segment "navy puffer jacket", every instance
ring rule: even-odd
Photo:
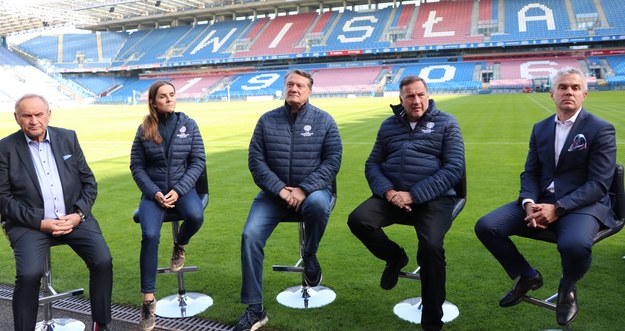
[[[286,186],[299,187],[309,194],[314,191],[322,189],[331,189],[341,164],[342,150],[342,144],[337,126],[333,118],[326,112],[308,103],[304,104],[300,109],[295,121],[293,122],[290,109],[286,104],[263,114],[256,125],[249,147],[248,164],[255,183],[263,190],[278,196],[281,189]]]
[[[165,151],[163,144],[157,144],[153,141],[146,141],[143,136],[142,125],[138,127],[131,149],[130,169],[133,177],[143,195],[153,200],[155,194],[159,191],[166,195],[173,188],[181,197],[195,187],[196,182],[206,165],[204,145],[199,129],[195,121],[183,113],[177,112],[178,121],[170,145],[169,150]]]
[[[453,188],[460,180],[465,170],[464,143],[458,123],[454,117],[437,109],[434,100],[430,99],[428,110],[419,121],[414,131],[405,118],[405,111],[402,105],[390,106],[395,114],[383,121],[380,128],[372,151],[365,165],[365,174],[374,195],[384,198],[384,193],[391,189],[410,192],[415,204],[421,204],[443,196],[456,196]]]

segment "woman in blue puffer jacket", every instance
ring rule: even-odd
[[[176,93],[173,85],[165,81],[157,81],[151,85],[148,94],[149,113],[139,127],[132,145],[130,167],[134,179],[143,194],[139,206],[139,213],[142,235],[140,258],[141,290],[143,294],[143,303],[140,325],[143,330],[152,330],[155,325],[155,306],[156,300],[154,296],[157,270],[158,248],[163,217],[169,208],[175,208],[184,220],[174,244],[170,267],[171,271],[178,271],[183,267],[185,259],[185,246],[202,225],[204,209],[201,201],[195,189],[195,183],[204,170],[206,164],[203,140],[196,122],[183,113],[175,112],[176,102]]]

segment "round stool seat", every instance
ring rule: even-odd
[[[213,305],[213,300],[210,296],[201,293],[189,292],[183,295],[175,294],[159,299],[156,304],[155,314],[160,317],[173,318],[182,318],[196,315],[204,311]]]
[[[322,286],[313,287],[299,286],[294,286],[286,289],[277,295],[276,300],[283,305],[292,308],[298,308],[302,309],[309,308],[316,308],[324,306],[334,301],[336,297],[336,293],[330,288]]]
[[[393,310],[395,314],[402,319],[408,321],[412,323],[419,324],[421,323],[422,309],[422,297],[415,297],[404,300],[395,305]],[[442,306],[443,310],[442,322],[446,323],[453,320],[459,316],[459,309],[455,305],[448,301],[445,301]]]
[[[85,324],[81,321],[69,318],[58,318],[50,320],[38,322],[35,327],[35,331],[85,331]]]

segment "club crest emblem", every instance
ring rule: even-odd
[[[312,129],[311,125],[305,125],[303,129],[305,131],[300,134],[305,137],[309,137],[314,135],[314,133],[310,132]]]
[[[186,134],[186,126],[182,126],[179,130],[179,133],[177,135],[178,137],[183,139],[188,137],[190,135]]]

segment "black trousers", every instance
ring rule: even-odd
[[[443,245],[445,235],[451,227],[454,198],[450,197],[442,197],[426,203],[412,206],[412,212],[407,212],[398,208],[381,198],[373,196],[361,204],[349,215],[348,224],[353,234],[360,239],[369,251],[379,259],[389,262],[394,260],[401,256],[402,248],[396,243],[386,236],[382,228],[394,224],[412,225],[416,232],[418,240],[417,261],[420,267],[421,285],[423,304],[423,311],[421,324],[424,329],[440,329],[443,325],[442,318],[443,314],[442,307],[446,297],[445,283],[446,279],[446,272],[445,251]]]
[[[89,289],[92,317],[93,321],[105,325],[111,322],[112,268],[112,256],[96,222],[91,220],[78,226],[69,234],[57,238],[33,229],[29,229],[17,238],[13,238],[9,232],[8,236],[13,249],[16,262],[16,279],[12,304],[15,331],[31,331],[35,329],[38,307],[39,291],[44,268],[44,260],[48,249],[55,241],[62,244],[67,244],[84,260],[90,272]],[[51,258],[53,266],[63,265],[63,261],[54,258],[54,251]]]

